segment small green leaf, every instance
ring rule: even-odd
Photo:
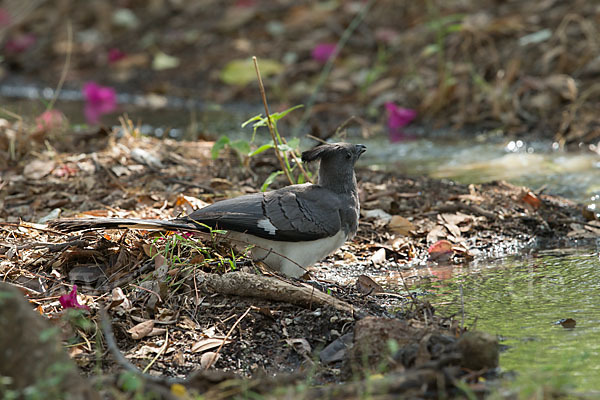
[[[440,46],[436,44],[429,44],[422,50],[421,54],[424,56],[429,56],[438,53],[440,50]]]
[[[299,138],[293,138],[286,144],[280,144],[278,147],[279,150],[284,152],[289,151],[293,151],[297,149],[299,145]]]
[[[233,141],[229,143],[230,146],[239,153],[243,155],[246,155],[250,153],[251,149],[250,144],[246,141],[242,139],[234,141]]]
[[[223,150],[228,143],[230,143],[230,139],[226,136],[221,136],[214,144],[211,150],[211,154],[213,159],[217,159],[221,150]]]
[[[154,56],[152,63],[152,69],[159,71],[164,70],[175,68],[179,66],[180,62],[179,58],[171,56],[159,51]]]
[[[221,80],[227,84],[233,85],[244,86],[253,81],[256,80],[256,74],[252,60],[249,58],[247,59],[239,59],[230,61],[221,72],[220,75]],[[278,74],[283,71],[284,67],[280,62],[270,59],[261,59],[259,64],[262,78]]]
[[[251,122],[262,119],[262,114],[257,114],[259,115],[254,116],[242,123],[241,127],[243,128],[249,124]]]
[[[283,152],[292,151],[295,149],[291,147],[287,144],[280,144],[279,146],[278,144],[278,149]]]
[[[120,374],[118,382],[122,389],[127,392],[133,392],[137,391],[141,389],[143,385],[143,381],[137,376],[132,372],[127,371]]]
[[[250,157],[254,156],[263,152],[269,149],[274,147],[272,141],[271,143],[265,144],[261,146],[249,154]]]
[[[294,149],[298,149],[300,144],[300,139],[296,137],[288,141],[288,146]]]
[[[446,31],[447,33],[458,32],[462,31],[463,27],[464,26],[460,23],[456,24],[453,24],[447,27]]]
[[[280,170],[270,174],[268,178],[266,179],[261,188],[261,192],[265,192],[270,184],[272,184],[277,177],[278,176],[284,173]]]
[[[265,118],[264,116],[263,118],[261,118],[256,122],[253,125],[255,131],[257,127],[266,126],[268,125],[266,116]]]
[[[278,120],[284,117],[289,113],[294,110],[299,109],[297,108],[301,108],[304,106],[301,104],[299,104],[281,112],[275,113],[271,115],[271,118],[274,120]]]

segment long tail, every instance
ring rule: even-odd
[[[145,219],[111,218],[85,218],[81,219],[63,219],[50,222],[48,227],[63,232],[73,232],[89,230],[108,229],[133,229],[156,230],[173,230],[196,231],[206,231],[207,229],[200,225],[184,219],[179,219],[168,221]]]

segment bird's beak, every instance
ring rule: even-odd
[[[355,150],[357,154],[357,158],[365,152],[367,148],[366,146],[361,144],[357,144],[356,146],[355,144]]]

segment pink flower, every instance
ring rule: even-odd
[[[399,37],[399,33],[395,30],[390,28],[379,28],[375,30],[375,39],[386,44],[392,44],[397,41]]]
[[[34,45],[37,39],[33,34],[19,34],[7,40],[5,44],[5,49],[7,53],[17,54],[23,52],[27,50]]]
[[[336,49],[336,43],[322,43],[315,46],[312,51],[312,58],[317,61],[321,63],[325,63],[333,56]]]
[[[94,82],[88,82],[84,85],[83,92],[86,102],[84,111],[86,119],[89,124],[98,124],[101,116],[116,110],[116,92],[114,88],[101,86]]]
[[[417,114],[416,110],[399,107],[392,102],[386,102],[385,105],[387,111],[388,117],[387,121],[389,130],[389,137],[391,142],[396,142],[411,139],[411,137],[404,132],[402,128],[406,126],[416,118]]]
[[[9,13],[4,8],[0,8],[0,26],[7,26],[10,24],[11,20]]]
[[[38,131],[49,131],[61,129],[64,125],[66,121],[65,115],[60,111],[55,109],[51,109],[44,112],[37,117],[36,118],[36,127]]]
[[[109,63],[113,63],[118,61],[126,57],[126,54],[120,50],[116,48],[112,48],[108,50],[108,61]]]
[[[73,289],[70,293],[60,296],[59,301],[62,307],[66,309],[66,308],[70,308],[85,309],[89,310],[89,307],[79,304],[77,297],[77,285],[73,285]]]

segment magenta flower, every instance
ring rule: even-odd
[[[0,8],[0,26],[7,26],[10,24],[11,20],[9,13],[4,8]]]
[[[84,111],[86,120],[89,124],[98,124],[101,116],[116,110],[116,92],[114,88],[101,86],[94,82],[88,82],[84,85],[83,92],[86,102]]]
[[[108,50],[108,55],[107,55],[109,63],[113,63],[118,61],[126,57],[126,54],[120,50],[116,48],[112,48]]]
[[[315,46],[312,51],[312,58],[317,61],[321,63],[325,63],[333,56],[336,49],[336,43],[322,43]]]
[[[402,130],[406,126],[416,118],[417,114],[416,110],[399,107],[392,102],[386,102],[385,105],[387,111],[388,117],[387,121],[389,130],[389,137],[391,142],[397,142],[411,139],[411,137]]]
[[[77,297],[77,285],[73,285],[73,289],[70,293],[60,296],[59,301],[62,307],[66,309],[67,308],[85,309],[89,310],[89,307],[79,304]]]
[[[5,49],[7,53],[17,54],[24,52],[34,45],[37,39],[33,34],[19,34],[7,40],[5,44]]]
[[[65,115],[60,111],[55,109],[51,109],[44,112],[37,117],[36,118],[36,127],[38,131],[49,131],[61,129],[64,125],[66,121]]]

